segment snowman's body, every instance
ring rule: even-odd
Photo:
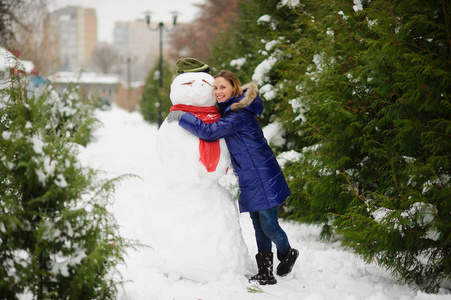
[[[200,160],[199,147],[199,138],[180,127],[177,122],[168,123],[166,119],[159,130],[157,137],[157,148],[163,169],[167,179],[167,184],[161,205],[166,211],[158,215],[158,231],[167,233],[164,239],[156,240],[153,246],[156,253],[162,260],[160,267],[165,273],[203,282],[219,279],[227,274],[238,275],[244,275],[248,252],[242,236],[239,220],[239,214],[235,203],[229,191],[219,184],[219,180],[225,173],[230,164],[230,156],[224,141],[220,139],[220,157],[215,171],[208,172]],[[176,77],[171,86],[171,100],[174,105],[181,104],[204,107],[214,106],[216,102],[213,93],[214,78],[206,73],[185,73]],[[164,236],[158,233],[157,237]]]

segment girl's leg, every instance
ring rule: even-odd
[[[262,228],[260,218],[260,214],[257,210],[257,212],[251,212],[250,215],[253,223],[258,250],[258,252],[255,256],[258,268],[258,273],[250,278],[248,282],[257,282],[263,285],[270,284],[270,285],[278,283],[273,274],[273,254],[271,250],[272,246],[272,243],[270,238],[266,236]]]
[[[289,251],[290,247],[289,241],[287,236],[285,232],[280,226],[278,220],[278,206],[263,211],[259,211],[259,225],[262,230],[264,235],[271,240],[275,244],[277,249],[278,255],[283,257],[287,255]]]
[[[277,250],[277,256],[281,263],[277,267],[277,275],[281,276],[285,276],[290,273],[299,255],[299,251],[291,248],[286,233],[280,226],[278,222],[278,207],[256,212],[253,217],[254,229],[258,224],[258,234],[256,229],[257,245],[261,239],[267,241],[269,238],[269,248],[272,240],[276,246]],[[271,255],[271,271],[272,269],[272,252]],[[265,239],[261,237],[263,236],[267,237]]]
[[[258,249],[258,252],[271,252],[272,246],[271,240],[264,232],[261,225],[260,218],[260,213],[261,212],[258,211],[254,212],[250,212],[250,216],[252,220],[255,233],[256,240]]]

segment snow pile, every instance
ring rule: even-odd
[[[16,56],[6,49],[2,47],[0,47],[0,71],[7,71],[11,68],[13,68],[17,66],[19,64],[20,66],[20,61],[15,57]]]
[[[265,23],[269,23],[271,20],[271,16],[267,14],[266,15],[262,15],[257,21],[258,24],[263,25]]]
[[[430,295],[415,291],[415,287],[398,283],[388,272],[372,264],[366,264],[353,254],[345,250],[337,243],[324,243],[319,240],[320,228],[288,222],[281,222],[281,226],[286,230],[293,247],[299,250],[300,256],[291,274],[285,277],[277,277],[278,283],[273,286],[257,286],[249,284],[244,275],[239,277],[224,277],[204,284],[161,273],[155,251],[150,248],[129,251],[129,256],[125,258],[127,265],[121,268],[124,280],[128,280],[118,298],[120,300],[193,300],[197,299],[212,300],[272,300],[276,299],[293,300],[430,300],[441,300],[450,299],[451,293],[442,290],[440,295]],[[109,178],[122,174],[133,173],[141,177],[123,182],[117,189],[113,211],[121,227],[121,233],[125,238],[137,239],[146,244],[152,245],[151,231],[160,235],[161,240],[172,238],[159,225],[154,218],[157,214],[159,219],[172,218],[172,210],[163,211],[159,209],[162,205],[160,196],[163,189],[164,180],[161,175],[163,171],[154,146],[158,127],[145,123],[138,112],[129,113],[114,107],[111,111],[96,113],[104,126],[96,131],[97,141],[83,148],[79,156],[82,164],[105,170],[105,176]],[[241,214],[240,219],[244,239],[251,255],[257,252],[251,220],[247,214]],[[210,224],[204,223],[186,238],[207,237]],[[199,246],[197,251],[200,255],[208,250]],[[190,209],[190,199],[179,199],[187,201],[186,210]],[[172,219],[174,226],[179,226],[179,221]],[[294,152],[288,156],[296,156]]]
[[[258,85],[262,85],[267,82],[269,81],[269,77],[268,73],[270,72],[273,66],[277,61],[277,57],[270,56],[259,64],[255,69],[254,73],[252,76],[252,81],[256,82]]]
[[[300,5],[299,1],[300,2],[299,0],[282,0],[281,6],[282,4],[283,6],[287,5],[292,9]]]
[[[230,65],[233,67],[237,67],[235,68],[240,69],[246,62],[246,58],[237,58],[239,59],[235,59],[231,61],[230,60]]]
[[[361,2],[361,0],[355,0],[353,1],[354,5],[353,8],[355,12],[357,12],[361,10],[363,10],[363,6]]]
[[[257,21],[258,24],[264,26],[262,25],[267,25],[273,30],[275,30],[277,28],[278,22],[275,20],[270,17],[272,16],[265,14],[267,15],[262,15]]]
[[[285,142],[285,139],[281,135],[285,132],[284,131],[281,124],[277,122],[274,122],[269,124],[262,129],[265,137],[267,140],[270,146],[283,146]]]
[[[274,86],[268,83],[268,84],[263,85],[259,90],[261,96],[263,96],[264,100],[269,101],[274,100],[276,97],[276,92]]]

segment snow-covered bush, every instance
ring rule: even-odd
[[[47,131],[52,131],[56,136],[69,138],[74,142],[84,146],[92,139],[92,132],[95,127],[96,120],[93,116],[94,109],[99,105],[97,98],[83,97],[78,85],[73,85],[66,89],[61,98],[50,86],[44,91],[45,106],[48,108],[45,110],[46,122],[45,127]]]
[[[25,86],[16,77],[16,82],[8,88],[0,91],[0,242],[0,295],[6,299],[17,299],[26,293],[36,299],[114,299],[119,277],[114,267],[122,261],[123,252],[128,243],[119,236],[116,222],[107,209],[114,190],[114,181],[100,182],[94,170],[83,169],[76,159],[78,143],[85,144],[90,138],[93,108],[72,93],[70,97],[61,99],[51,90],[36,97],[27,98]]]
[[[285,171],[289,176],[292,195],[288,202],[291,208],[287,216],[300,221],[324,224],[324,236],[336,235],[346,247],[350,248],[369,262],[374,261],[387,268],[399,279],[416,284],[426,291],[438,291],[442,281],[451,278],[451,182],[450,177],[451,129],[450,80],[450,39],[445,25],[449,23],[448,8],[442,1],[395,2],[383,0],[371,1],[302,1],[302,6],[297,7],[298,18],[292,28],[300,31],[300,39],[291,43],[285,41],[285,55],[293,57],[282,70],[277,64],[270,72],[281,74],[284,85],[280,95],[302,107],[302,118],[295,107],[286,107],[285,115],[290,128],[297,128],[302,141],[310,144],[300,161],[286,165]],[[306,149],[305,145],[295,141],[298,147]]]
[[[253,80],[261,84],[260,93],[265,99],[265,111],[259,121],[265,126],[276,121],[282,126],[280,143],[275,150],[285,152],[292,150],[303,154],[295,161],[285,161],[284,168],[292,193],[281,211],[283,217],[298,221],[323,225],[323,237],[334,237],[370,262],[375,261],[389,270],[399,279],[414,283],[426,291],[438,291],[442,281],[451,278],[451,199],[450,195],[451,109],[449,96],[451,92],[449,16],[449,5],[442,1],[398,1],[378,0],[318,1],[314,0],[292,1],[249,0],[241,2],[239,18],[218,38],[212,57],[216,66],[234,71],[243,82]]]

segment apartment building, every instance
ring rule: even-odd
[[[131,21],[115,22],[115,26],[113,36],[113,45],[119,53],[123,62],[121,75],[125,78],[131,78],[132,81],[144,81],[148,75],[150,70],[159,62],[159,51],[160,35],[159,30],[150,30],[158,28],[158,24],[151,24],[150,29],[149,28],[144,18]],[[167,31],[163,30],[163,56],[169,42],[170,36]],[[171,28],[170,23],[166,28]],[[132,74],[127,74],[129,72]]]
[[[52,13],[52,19],[58,35],[59,55],[59,71],[69,71],[78,72],[82,70],[89,70],[89,62],[91,58],[91,54],[97,45],[97,18],[95,9],[89,8],[85,8],[74,6],[68,6],[57,10]]]

